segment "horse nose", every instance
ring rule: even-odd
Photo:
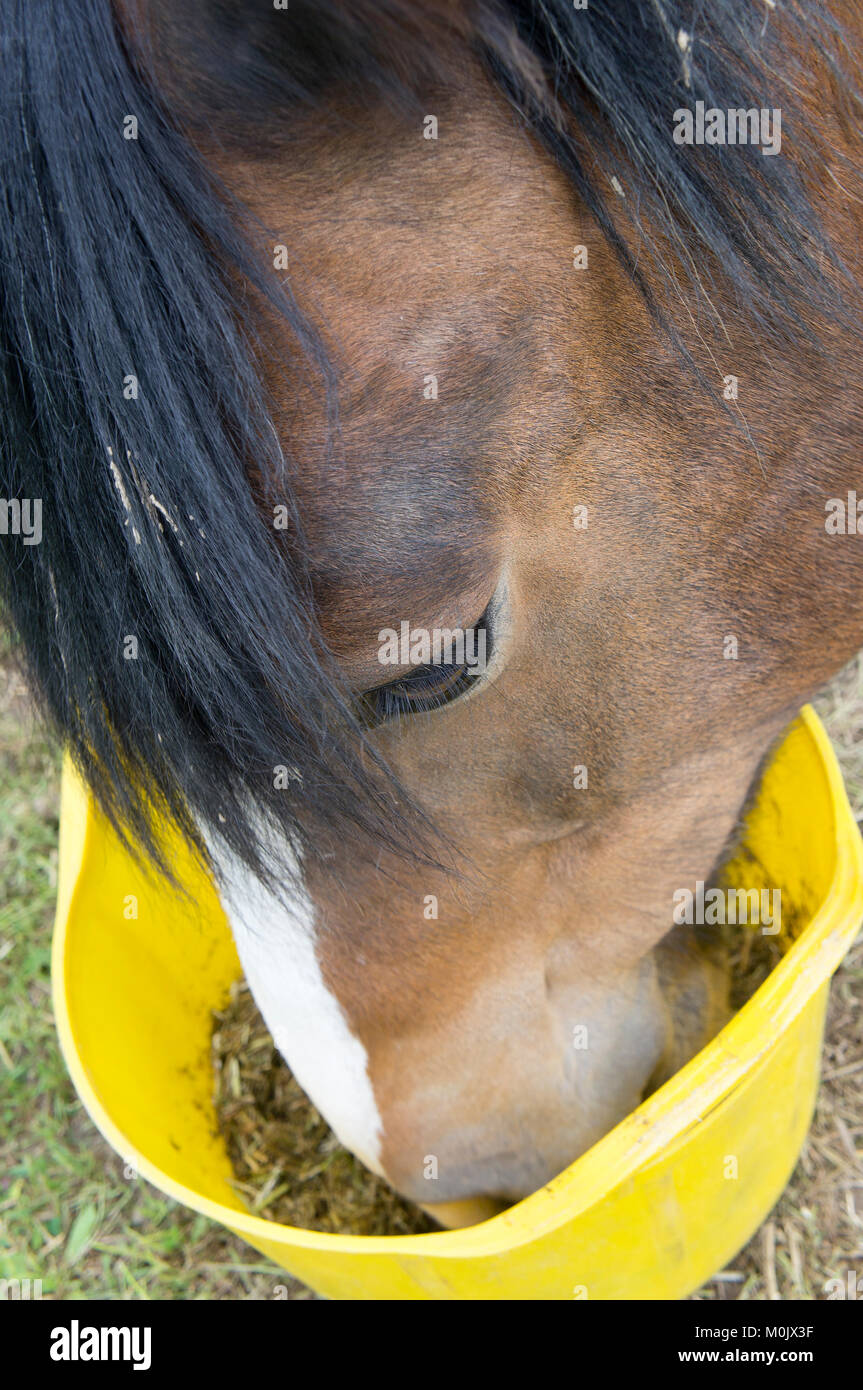
[[[389,1154],[390,1162],[384,1164],[385,1176],[399,1192],[445,1226],[451,1227],[471,1225],[489,1219],[539,1189],[567,1165],[567,1158],[540,1154],[531,1146],[522,1153],[479,1142],[468,1150],[456,1139],[430,1146],[436,1150],[434,1165],[429,1165],[432,1152],[426,1152],[421,1170],[416,1155],[408,1150]]]

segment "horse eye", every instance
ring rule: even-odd
[[[359,717],[367,727],[377,726],[395,718],[436,709],[453,702],[473,687],[484,671],[490,656],[491,638],[489,614],[487,610],[472,628],[447,630],[413,630],[393,635],[406,644],[404,652],[409,653],[417,640],[427,641],[429,650],[434,652],[435,660],[414,667],[394,680],[364,692],[357,702]]]

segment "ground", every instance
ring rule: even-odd
[[[59,756],[35,726],[25,690],[13,670],[0,633],[0,1278],[41,1279],[45,1299],[265,1299],[315,1297],[223,1228],[179,1206],[136,1177],[125,1178],[121,1160],[102,1140],[78,1102],[58,1050],[51,1009],[49,967],[57,856]],[[764,1225],[734,1261],[693,1297],[732,1299],[824,1299],[826,1281],[863,1263],[863,937],[834,979],[824,1055],[824,1074],[815,1121],[789,1187]],[[816,703],[839,753],[855,816],[863,822],[863,655],[839,676]]]

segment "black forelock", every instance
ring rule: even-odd
[[[374,781],[374,757],[359,749],[351,717],[315,631],[311,589],[284,459],[258,377],[236,285],[252,285],[281,314],[326,383],[327,367],[313,335],[290,298],[250,251],[251,233],[174,128],[151,85],[127,53],[107,0],[91,0],[36,10],[25,1],[11,5],[4,36],[0,148],[3,170],[0,414],[3,495],[42,499],[43,540],[32,548],[2,537],[2,595],[39,699],[113,823],[124,827],[164,869],[156,826],[167,814],[204,853],[199,823],[270,881],[287,867],[267,854],[260,819],[281,828],[300,855],[326,851],[325,830],[347,825],[405,849],[391,786]],[[288,506],[290,545],[256,509],[248,477],[253,469]],[[138,120],[137,140],[122,136],[128,115]]]
[[[333,386],[324,352],[287,292],[251,249],[258,233],[210,175],[179,128],[195,119],[266,142],[269,123],[315,109],[341,84],[401,103],[418,101],[434,53],[434,81],[446,81],[447,55],[466,43],[568,174],[657,316],[665,311],[648,290],[644,262],[671,277],[661,246],[685,244],[683,296],[696,308],[712,278],[722,280],[766,330],[794,338],[820,314],[842,312],[834,287],[842,272],[821,235],[793,160],[763,158],[757,150],[678,150],[671,141],[672,111],[700,99],[715,106],[782,106],[784,127],[804,132],[815,160],[818,138],[795,108],[793,58],[777,69],[761,9],[745,0],[716,0],[708,7],[667,0],[593,0],[584,12],[564,0],[479,0],[473,5],[290,3],[293,43],[270,1],[215,0],[174,10],[170,24],[152,35],[154,55],[174,35],[182,55],[169,85],[189,84],[182,122],[160,93],[145,48],[132,52],[108,0],[58,0],[46,7],[6,0],[0,79],[0,357],[0,496],[43,499],[43,539],[39,546],[0,536],[0,593],[42,704],[109,816],[160,863],[155,817],[168,814],[204,854],[200,824],[270,882],[284,869],[267,851],[261,816],[305,854],[324,852],[350,828],[407,854],[423,829],[366,746],[317,633],[312,590],[290,478],[255,364],[257,345],[245,311],[251,291],[282,317],[328,393]],[[797,51],[840,51],[841,36],[823,5],[799,1],[782,12]],[[290,510],[290,545],[280,542],[252,493],[253,472]],[[275,767],[290,771],[287,789],[273,788]],[[123,139],[128,115],[138,118],[138,139]],[[848,108],[857,103],[856,86],[845,76]],[[139,379],[137,399],[123,393],[131,375]],[[693,37],[687,65],[677,36]]]

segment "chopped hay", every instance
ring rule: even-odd
[[[254,1214],[287,1225],[323,1232],[373,1236],[421,1233],[440,1229],[421,1209],[402,1199],[387,1183],[373,1174],[340,1143],[300,1087],[274,1045],[244,981],[232,985],[229,1006],[214,1015],[212,1054],[216,1082],[215,1107],[235,1176],[234,1189]]]
[[[777,936],[764,934],[759,930],[751,927],[726,925],[724,931],[731,976],[731,987],[730,998],[732,1009],[736,1012],[750,999],[767,978],[782,957],[783,953]],[[787,923],[788,914],[786,909],[785,918]]]

